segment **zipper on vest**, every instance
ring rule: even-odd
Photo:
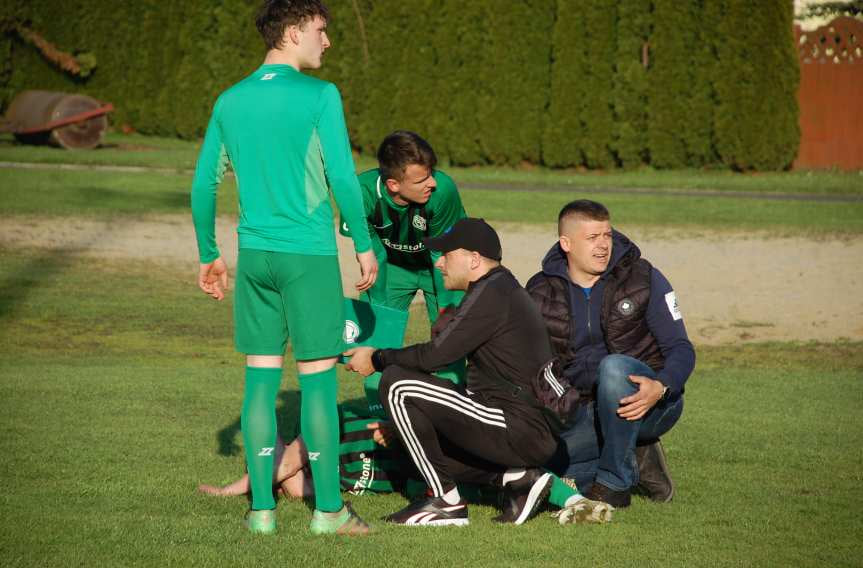
[[[583,293],[581,294],[584,299],[586,303],[587,311],[587,325],[589,345],[591,345],[595,343],[592,331],[592,321],[591,306],[590,297],[583,294]]]

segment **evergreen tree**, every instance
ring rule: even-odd
[[[714,81],[717,100],[714,126],[717,150],[724,164],[737,170],[780,169],[789,166],[795,156],[799,140],[798,113],[796,91],[799,80],[799,66],[794,47],[791,24],[793,15],[790,4],[781,0],[766,0],[753,9],[749,3],[741,0],[724,0],[721,19],[718,23],[719,35],[724,40],[717,44],[717,70]]]
[[[352,0],[329,3],[330,19],[327,32],[331,40],[331,46],[324,55],[324,63],[321,69],[313,72],[316,77],[333,82],[337,85],[342,96],[348,130],[353,145],[358,148],[363,146],[364,121],[369,102],[367,93],[372,86],[369,75],[374,51],[368,27],[372,9],[372,0]],[[373,152],[379,141],[369,140],[365,147]]]
[[[716,18],[712,16],[711,0],[701,0],[689,4],[689,17],[694,24],[691,31],[688,69],[689,85],[685,122],[681,122],[684,144],[686,151],[686,166],[697,167],[716,163],[718,158],[713,147],[713,115],[715,103],[712,69],[715,64],[715,57],[712,44],[716,39]]]
[[[690,73],[692,41],[694,23],[685,4],[669,0],[654,0],[654,28],[650,38],[649,108],[648,134],[651,164],[660,168],[679,168],[687,165],[687,154],[684,139],[684,133],[690,120],[698,120],[688,114],[692,86]]]
[[[592,0],[588,3],[580,5],[586,15],[585,24],[588,39],[585,43],[587,58],[587,72],[583,78],[584,114],[582,115],[585,131],[584,153],[588,167],[595,168],[610,168],[616,165],[612,152],[614,127],[612,101],[614,66],[616,47],[616,2],[612,0]]]
[[[436,30],[440,29],[441,18],[437,0],[406,0],[403,5],[405,9],[402,13],[401,26],[403,30],[401,52],[392,54],[396,70],[388,84],[392,103],[391,128],[405,129],[415,131],[425,138],[429,138],[430,125],[434,122],[433,114],[436,109],[436,100],[441,96],[440,90],[445,88],[446,66],[439,64],[437,49],[432,39]]]
[[[430,127],[430,140],[439,155],[447,157],[452,164],[463,165],[486,163],[487,157],[480,140],[480,124],[478,108],[489,105],[493,96],[490,85],[483,82],[481,74],[485,65],[490,64],[485,58],[486,40],[489,24],[487,14],[489,3],[485,1],[464,2],[460,0],[444,0],[440,6],[442,23],[434,32],[435,49],[438,59],[438,66],[435,70],[436,84],[435,88],[437,117]]]
[[[587,47],[588,37],[584,12],[579,4],[571,0],[559,0],[557,7],[557,13],[552,35],[552,59],[548,109],[545,114],[542,143],[542,160],[545,165],[553,167],[570,167],[583,164],[585,160],[585,150],[587,143],[587,133],[584,120],[587,95],[587,86],[584,79],[588,72]]]
[[[553,21],[554,0],[530,0],[503,4],[491,1],[487,14],[489,19],[485,63],[480,75],[482,81],[487,84],[492,95],[486,104],[475,109],[480,115],[479,135],[490,161],[494,163],[515,164],[524,161],[540,163],[541,122],[546,103],[549,71],[550,38]]]
[[[614,114],[614,133],[613,148],[619,163],[625,168],[633,168],[647,161],[647,118],[648,100],[647,96],[648,74],[643,59],[644,51],[651,33],[651,0],[632,0],[619,3],[617,7],[617,39],[612,97]]]
[[[659,167],[695,167],[719,162],[739,170],[784,168],[793,161],[799,140],[796,94],[799,72],[792,31],[792,8],[788,0],[766,0],[755,4],[738,0],[694,0],[677,4],[668,0],[527,0],[513,4],[496,0],[347,0],[331,4],[330,34],[333,40],[323,69],[312,74],[336,82],[343,96],[352,143],[372,155],[384,135],[397,128],[415,129],[433,143],[443,161],[464,164],[540,162],[556,167],[634,167],[647,160]],[[0,39],[0,104],[8,104],[12,94],[27,88],[84,93],[115,104],[114,123],[128,123],[143,133],[197,137],[202,135],[217,94],[259,66],[265,50],[252,22],[259,2],[240,0],[169,2],[150,0],[116,4],[108,11],[99,0],[70,0],[61,6],[54,0],[0,0],[3,35]],[[94,54],[97,66],[87,78],[65,74],[16,35],[15,24],[22,22],[64,52]],[[645,70],[640,57],[646,37],[650,47],[649,67]]]

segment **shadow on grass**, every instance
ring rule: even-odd
[[[276,415],[278,432],[284,442],[288,443],[300,434],[300,426],[299,422],[301,398],[299,390],[282,390],[278,396],[276,406]],[[218,444],[218,454],[224,456],[234,456],[242,453],[242,449],[238,442],[241,432],[241,422],[238,415],[235,420],[217,431],[216,435]],[[358,414],[363,414],[368,407],[368,401],[363,397],[342,401],[338,406],[349,407]]]
[[[126,211],[146,212],[150,210],[164,211],[182,209],[190,207],[188,190],[162,190],[143,193],[139,191],[131,193],[123,188],[118,189],[94,186],[79,186],[64,189],[67,199],[86,208],[97,202],[100,209],[108,209]]]
[[[56,285],[59,276],[69,268],[75,260],[76,255],[85,250],[80,247],[68,247],[48,250],[31,259],[16,272],[6,277],[0,284],[0,322],[13,316],[17,308],[21,306],[29,296],[40,288],[47,285]]]
[[[278,396],[276,406],[277,425],[279,434],[285,442],[291,442],[299,433],[299,422],[300,392],[296,390],[282,390]],[[218,445],[218,454],[224,456],[233,456],[241,454],[242,450],[237,442],[241,431],[240,415],[235,420],[221,429],[216,434]]]

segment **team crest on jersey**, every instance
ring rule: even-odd
[[[346,320],[343,338],[346,344],[351,344],[355,343],[360,334],[360,329],[357,323],[351,320]]]
[[[425,231],[427,227],[427,223],[426,219],[418,214],[416,214],[412,220],[412,225],[417,229],[421,231]]]
[[[618,311],[624,316],[628,316],[632,314],[634,310],[634,305],[631,299],[625,298],[619,302],[618,301],[617,307]]]

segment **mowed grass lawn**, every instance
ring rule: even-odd
[[[575,189],[601,190],[607,188],[633,188],[666,191],[697,190],[859,196],[863,195],[863,171],[812,171],[737,173],[721,169],[681,170],[656,170],[648,168],[626,171],[619,170],[603,171],[554,170],[540,167],[460,167],[442,163],[441,168],[451,174],[459,183],[480,186],[492,184],[567,187]],[[145,167],[187,172],[194,169],[200,142],[111,132],[106,134],[103,146],[95,150],[71,151],[56,148],[30,146],[17,143],[11,134],[0,134],[0,162],[19,162],[49,164],[72,164],[102,166]],[[356,166],[361,170],[377,167],[373,156],[359,154]]]
[[[186,270],[170,266],[72,259],[54,251],[4,249],[0,251],[0,412],[2,475],[0,562],[3,566],[103,566],[154,565],[249,566],[288,564],[321,566],[682,565],[859,566],[862,456],[859,447],[862,355],[861,344],[806,344],[700,348],[698,367],[688,385],[685,416],[664,442],[679,492],[672,504],[658,505],[639,499],[607,526],[560,526],[546,513],[522,527],[494,526],[491,506],[472,506],[470,527],[459,529],[412,529],[378,524],[379,533],[366,539],[314,538],[308,534],[309,509],[301,502],[279,502],[279,534],[270,538],[250,536],[240,522],[248,504],[241,498],[219,499],[195,494],[197,482],[227,482],[244,471],[238,422],[241,400],[242,362],[231,346],[230,299],[218,304],[198,292]],[[402,496],[355,497],[356,509],[371,521],[404,505]],[[278,414],[284,430],[291,431],[297,398],[296,373],[287,371]],[[341,400],[361,397],[358,379],[342,373]],[[420,310],[414,310],[409,338],[416,341],[428,333]]]
[[[851,236],[863,233],[863,201],[827,201],[804,199],[776,200],[768,192],[761,197],[739,198],[709,195],[662,195],[610,193],[599,189],[575,188],[567,190],[509,190],[471,189],[460,191],[466,211],[472,216],[483,217],[493,222],[527,223],[553,226],[561,206],[574,199],[586,198],[601,201],[611,210],[614,223],[661,228],[686,228],[692,231],[756,231],[776,235],[838,235]],[[109,217],[120,215],[189,214],[189,194],[192,178],[190,174],[92,171],[33,170],[0,168],[0,215],[47,215]],[[218,212],[223,215],[237,215],[236,183],[231,176],[220,185],[218,196]]]
[[[240,522],[248,504],[243,498],[217,499],[196,494],[198,482],[225,483],[243,473],[239,415],[242,393],[242,359],[232,350],[231,302],[215,303],[196,290],[191,267],[75,258],[63,250],[9,248],[0,242],[0,475],[0,566],[261,566],[286,563],[307,566],[506,566],[510,565],[859,566],[863,552],[861,523],[863,458],[859,445],[863,343],[775,344],[698,348],[698,366],[688,386],[684,418],[664,440],[678,492],[672,504],[658,505],[638,499],[607,526],[560,526],[546,514],[521,527],[492,525],[493,507],[471,506],[471,526],[462,529],[412,530],[375,523],[380,532],[366,539],[312,538],[306,530],[310,515],[307,503],[280,501],[278,535],[268,538],[249,535]],[[494,221],[550,224],[565,201],[584,196],[604,200],[620,223],[709,230],[726,229],[801,235],[859,235],[863,230],[863,203],[616,194],[576,188],[571,191],[464,191],[466,210]],[[0,169],[0,216],[105,217],[188,214],[189,173],[136,173]],[[0,160],[10,160],[7,151],[28,152],[21,161],[88,161],[137,165],[126,159],[0,145]],[[119,139],[114,144],[158,146],[163,167],[188,169],[191,143]],[[400,495],[354,498],[356,509],[370,522],[406,504]],[[297,402],[296,374],[286,371],[278,411],[283,432],[293,432]],[[813,174],[830,195],[854,195],[854,175]],[[219,210],[228,216],[236,212],[234,184],[229,179],[221,188]],[[341,400],[362,397],[358,378],[341,373]],[[420,341],[429,334],[421,310],[414,310],[408,340]],[[679,186],[665,178],[668,187],[714,186],[697,172],[680,174]],[[471,175],[500,180],[495,170],[478,170]],[[655,182],[632,176],[630,187],[645,187]],[[135,147],[114,147],[115,154],[134,156]],[[769,187],[798,178],[779,175]],[[527,184],[543,183],[540,174]]]

